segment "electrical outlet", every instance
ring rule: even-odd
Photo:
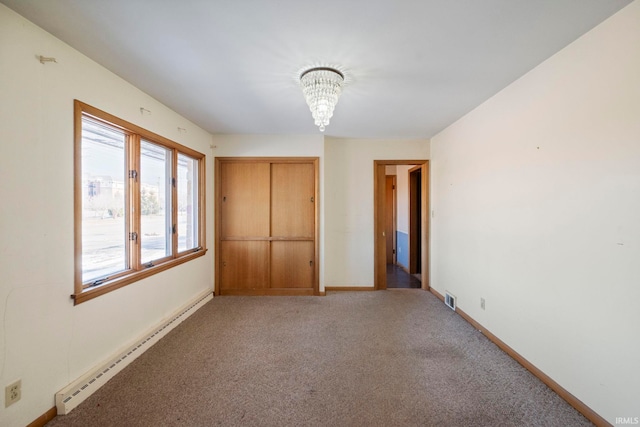
[[[482,298],[480,300],[480,305],[482,310],[485,310],[485,300],[486,299]]]
[[[21,398],[21,380],[18,380],[13,383],[5,387],[5,408],[20,400]]]

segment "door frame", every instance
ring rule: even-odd
[[[385,225],[385,195],[386,165],[413,165],[421,167],[421,223],[422,227],[421,234],[421,259],[422,271],[421,289],[430,290],[429,279],[430,272],[429,259],[429,214],[430,210],[429,203],[429,160],[374,160],[374,289],[379,290],[386,289],[386,239],[384,235]]]

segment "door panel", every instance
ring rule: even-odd
[[[271,249],[271,288],[313,288],[314,270],[314,243],[311,241],[273,241]]]
[[[271,214],[271,237],[298,237],[313,238],[315,230],[315,178],[314,165],[310,163],[273,163],[271,169],[271,195],[272,199]]]
[[[221,244],[220,264],[221,268],[221,290],[240,289],[263,289],[269,287],[269,241],[223,241]]]
[[[395,226],[395,202],[394,193],[395,185],[394,186],[395,176],[387,174],[385,184],[385,195],[386,199],[385,204],[385,224],[386,246],[386,260],[387,264],[395,264],[394,250]]]
[[[270,182],[270,165],[266,163],[232,163],[221,163],[221,233],[223,238],[234,237],[250,237],[269,236]]]

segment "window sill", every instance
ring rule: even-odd
[[[107,281],[100,285],[95,287],[89,288],[80,293],[71,294],[71,297],[74,301],[74,305],[77,305],[135,282],[151,276],[176,266],[200,257],[206,254],[207,248],[202,250],[184,255],[177,258],[149,268],[131,273],[113,280]]]

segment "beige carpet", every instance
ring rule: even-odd
[[[406,289],[372,292],[330,293],[325,297],[217,297],[193,315],[68,415],[56,417],[48,426],[441,426],[582,426],[591,424],[553,392],[427,291]]]

